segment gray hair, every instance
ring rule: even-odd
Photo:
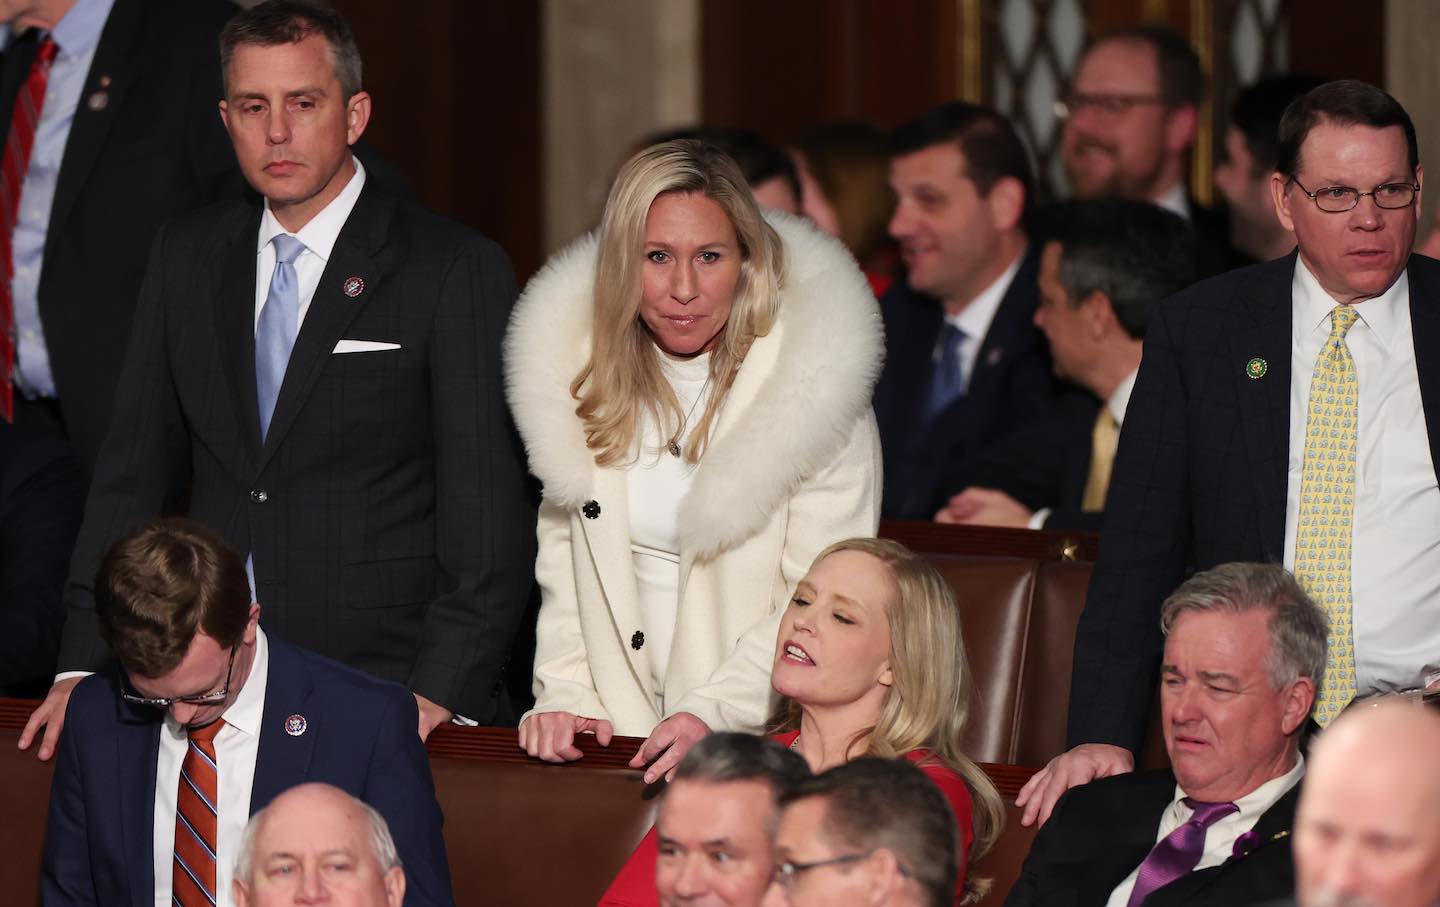
[[[385,818],[371,805],[337,788],[327,785],[322,785],[341,795],[364,814],[370,827],[370,841],[382,874],[403,865]],[[251,816],[244,829],[240,849],[236,864],[234,877],[247,884],[251,883],[253,866],[254,845],[258,830],[270,808],[268,805]]]
[[[1168,636],[1180,616],[1192,612],[1226,612],[1238,614],[1256,610],[1270,612],[1270,649],[1267,661],[1273,685],[1278,689],[1302,677],[1307,677],[1319,684],[1323,677],[1326,662],[1328,629],[1325,616],[1301,587],[1293,575],[1278,564],[1228,563],[1198,573],[1185,582],[1164,601],[1161,611],[1161,630]]]

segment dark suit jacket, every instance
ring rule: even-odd
[[[84,503],[86,476],[84,467],[68,444],[60,438],[0,421],[0,695],[33,696],[50,686],[64,618],[61,594]]]
[[[266,442],[260,443],[254,352],[255,295],[259,206],[239,199],[179,218],[157,237],[117,399],[115,423],[95,474],[70,576],[61,668],[92,668],[106,657],[93,614],[93,576],[102,551],[130,526],[160,513],[189,484],[191,516],[218,530],[239,552],[252,552],[263,626],[288,640],[408,688],[480,722],[504,719],[501,676],[533,579],[535,511],[527,496],[522,455],[503,400],[499,346],[517,289],[503,251],[468,228],[382,195],[368,183],[339,236],[295,342]],[[332,354],[340,339],[398,342],[399,350]],[[353,299],[342,288],[351,277],[363,279],[363,290]]]
[[[1151,318],[1137,383],[1128,408],[1109,489],[1099,554],[1077,631],[1069,713],[1069,745],[1098,741],[1139,750],[1153,696],[1162,641],[1158,618],[1161,601],[1181,582],[1188,564],[1199,570],[1234,561],[1277,562],[1283,560],[1290,413],[1292,281],[1296,255],[1236,271],[1200,283],[1157,306]],[[1410,302],[1418,374],[1433,459],[1440,468],[1440,263],[1416,254],[1409,260]],[[1269,365],[1263,378],[1247,377],[1246,364],[1257,356]]]
[[[85,461],[92,467],[104,438],[150,244],[162,223],[172,216],[242,191],[244,185],[216,108],[221,92],[217,37],[236,6],[220,0],[115,0],[84,84],[65,149],[47,231],[38,300],[51,364],[68,434]],[[8,125],[14,96],[28,72],[29,60],[7,59],[0,69],[0,122]],[[99,92],[107,102],[98,109],[87,102]]]
[[[1190,222],[1196,238],[1196,275],[1202,278],[1213,276],[1252,263],[1232,245],[1228,218],[1224,212],[1201,205],[1192,198],[1190,204]]]
[[[1093,395],[1076,387],[1060,394],[1038,414],[999,441],[988,446],[956,466],[945,482],[946,495],[952,495],[972,486],[999,489],[1033,511],[1051,508],[1044,529],[1099,531],[1102,513],[1082,511],[1081,507],[1090,469],[1093,429],[1101,404]]]
[[[997,440],[1035,413],[1055,392],[1048,347],[1032,320],[1037,304],[1038,250],[1032,246],[1006,293],[983,340],[964,394],[938,415],[931,426],[925,423],[924,410],[931,382],[934,348],[945,319],[939,301],[914,291],[898,280],[880,301],[886,332],[886,361],[873,397],[885,462],[883,514],[891,518],[930,519],[946,499],[945,473],[968,455]]]
[[[1005,902],[1008,907],[1103,907],[1113,891],[1143,861],[1154,846],[1162,814],[1173,799],[1176,781],[1167,770],[1107,777],[1067,791],[1037,835],[1016,882]],[[1254,848],[1215,867],[1194,871],[1156,890],[1145,901],[1146,907],[1203,907],[1242,907],[1284,897],[1293,891],[1294,879],[1289,836],[1301,785],[1297,784],[1256,820]]]
[[[374,806],[388,822],[407,875],[406,905],[448,905],[453,903],[439,805],[435,796],[428,757],[416,733],[418,713],[414,699],[400,686],[382,682],[268,636],[269,662],[264,711],[250,804],[251,815],[290,787],[310,781],[332,784]],[[121,700],[116,671],[86,677],[72,693],[56,758],[43,862],[42,888],[45,905],[140,905],[154,902],[153,835],[161,711]],[[290,715],[303,715],[307,729],[297,737],[287,734],[284,723]]]

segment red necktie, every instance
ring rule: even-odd
[[[172,888],[172,900],[181,907],[207,907],[216,903],[217,808],[218,777],[214,738],[226,722],[220,719],[201,728],[189,728],[187,749],[178,783]]]
[[[49,72],[58,49],[52,38],[46,36],[40,44],[26,80],[16,97],[4,148],[3,163],[0,167],[0,270],[0,351],[0,417],[13,423],[14,409],[12,378],[15,360],[16,342],[11,285],[14,270],[12,238],[18,215],[21,192],[46,92]]]

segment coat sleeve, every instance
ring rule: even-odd
[[[1068,744],[1105,743],[1140,751],[1153,698],[1162,639],[1159,627],[1159,605],[1182,579],[1189,547],[1191,518],[1188,487],[1187,396],[1175,342],[1174,307],[1162,304],[1156,311],[1146,336],[1143,358],[1121,434],[1106,503],[1099,554],[1076,633],[1069,711]]]
[[[71,730],[60,737],[51,787],[41,877],[42,903],[48,907],[80,907],[98,904],[91,871],[84,790],[77,742],[80,732]],[[73,712],[79,696],[72,696],[69,711]]]
[[[189,483],[191,472],[189,440],[168,359],[166,264],[170,256],[188,253],[170,248],[169,229],[162,229],[152,246],[116,396],[111,426],[96,464],[70,569],[65,595],[66,618],[61,641],[58,670],[97,670],[109,653],[100,635],[94,609],[94,579],[101,557],[110,544],[141,521],[161,514]]]
[[[878,527],[882,481],[880,444],[874,416],[867,410],[851,431],[848,441],[828,465],[800,485],[788,502],[785,535],[779,563],[779,585],[767,615],[742,634],[733,649],[703,684],[685,695],[669,709],[669,713],[690,712],[701,719],[713,730],[758,730],[769,715],[770,676],[779,624],[791,592],[821,550],[833,543],[850,537],[874,537]]]
[[[443,816],[435,792],[428,755],[415,730],[418,722],[418,705],[411,694],[396,690],[375,721],[375,750],[369,766],[363,798],[383,816],[390,828],[402,862],[407,882],[405,901],[406,907],[454,907],[451,878],[442,830]]]
[[[1050,817],[1036,834],[1019,874],[1004,903],[1004,907],[1027,907],[1040,903],[1045,881],[1049,878],[1053,870],[1052,862],[1065,826],[1066,808],[1072,796],[1068,793],[1062,795]]]
[[[533,691],[536,698],[536,705],[525,717],[538,712],[567,711],[584,717],[611,720],[601,701],[592,676],[581,624],[572,547],[570,514],[563,508],[545,500],[540,506],[537,532],[538,550],[535,573],[541,592],[541,603],[536,630]]]
[[[441,576],[440,594],[428,605],[408,686],[417,694],[481,722],[491,719],[494,695],[529,597],[534,549],[529,529],[534,519],[520,446],[504,399],[499,348],[516,291],[509,262],[494,243],[476,240],[460,254],[443,283],[433,331],[430,372],[435,458],[436,555]]]

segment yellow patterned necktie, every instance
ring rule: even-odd
[[[1331,331],[1315,365],[1309,393],[1294,568],[1296,578],[1326,614],[1329,631],[1326,673],[1315,703],[1314,718],[1325,727],[1355,696],[1356,690],[1352,612],[1351,561],[1357,431],[1358,387],[1354,362],[1344,338],[1359,315],[1351,305],[1338,305],[1331,311]]]

